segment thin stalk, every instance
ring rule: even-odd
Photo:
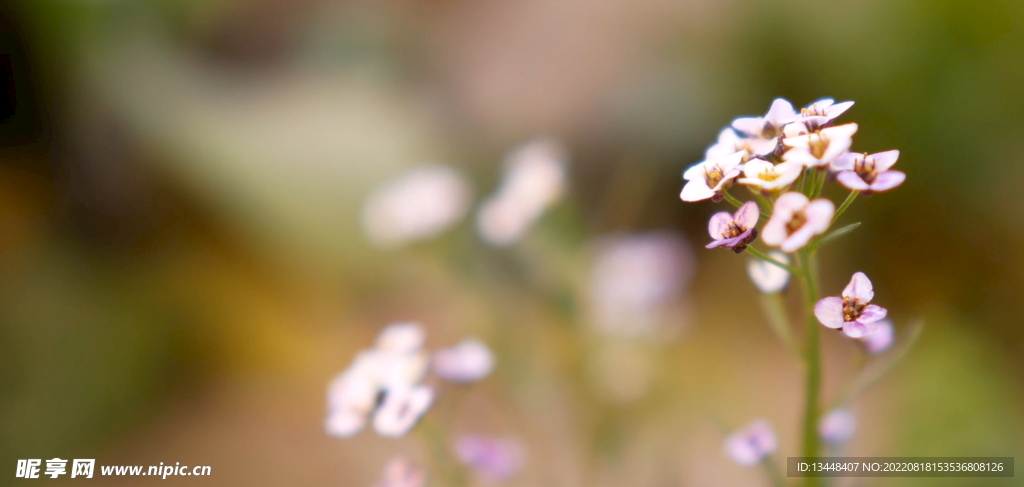
[[[818,173],[815,186],[812,192],[811,198],[815,198],[819,196],[827,180],[828,172],[827,174],[827,169],[819,168],[814,170]]]
[[[802,176],[800,177],[798,186],[797,188],[798,192],[806,194],[804,190],[807,185],[807,181],[810,177],[812,173],[810,169],[805,169]]]
[[[835,212],[831,222],[834,224],[842,214],[853,202],[860,193],[857,191],[851,191],[851,192]]]
[[[763,219],[768,219],[772,213],[773,205],[771,201],[766,197],[758,191],[755,191],[754,194],[758,202],[761,211],[760,218]]]
[[[774,259],[761,251],[753,247],[748,245],[745,250],[755,257],[785,270],[793,274],[797,274],[798,272],[797,268]]]
[[[789,318],[786,311],[784,302],[780,293],[761,294],[761,306],[775,334],[789,352],[795,357],[800,358],[801,356],[800,351],[792,332]]]
[[[733,196],[727,191],[724,191],[722,194],[725,200],[737,208],[739,208],[744,204]]]
[[[813,311],[814,306],[818,300],[819,293],[816,275],[815,255],[805,250],[799,253],[800,268],[804,282],[806,302],[806,327],[804,348],[806,367],[806,390],[803,438],[803,457],[817,457],[819,452],[819,441],[817,429],[820,413],[821,374],[819,325]],[[809,487],[816,487],[820,485],[820,479],[815,477],[809,477],[806,484]]]

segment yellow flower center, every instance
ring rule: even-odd
[[[867,304],[868,303],[862,303],[856,298],[843,296],[843,309],[844,321],[851,322],[859,318]]]

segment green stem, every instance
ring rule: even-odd
[[[763,252],[753,247],[748,245],[745,250],[755,257],[785,270],[793,274],[797,274],[798,270],[794,267],[786,264],[774,259]]]
[[[770,200],[758,191],[754,192],[755,197],[758,201],[761,212],[760,218],[765,220],[769,218],[772,213],[773,205]]]
[[[790,326],[790,322],[780,293],[761,294],[761,304],[764,312],[767,317],[772,328],[776,335],[788,351],[795,357],[800,357],[800,350],[795,340]]]
[[[727,191],[724,191],[722,194],[725,200],[737,208],[739,208],[744,204],[733,196]]]
[[[853,202],[859,194],[859,191],[851,191],[851,192],[836,211],[833,216],[832,223],[834,224],[838,219],[846,210]]]
[[[803,457],[817,457],[819,452],[819,440],[817,430],[820,412],[821,374],[819,325],[813,311],[819,295],[816,273],[815,256],[811,253],[805,250],[799,253],[800,268],[804,282],[806,302],[806,327],[804,348],[806,367],[806,390],[803,441],[804,448]],[[809,477],[806,484],[809,487],[816,487],[820,485],[820,479],[815,477]]]
[[[816,183],[814,189],[813,188],[811,199],[815,198],[819,196],[827,180],[827,170],[823,168],[819,168],[814,170],[819,174],[816,178]]]

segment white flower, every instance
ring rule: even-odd
[[[392,324],[383,329],[378,336],[376,344],[376,349],[382,352],[403,354],[408,353],[413,353],[421,349],[424,344],[426,334],[424,328],[419,323],[411,322],[401,323]]]
[[[774,164],[761,159],[753,159],[744,164],[744,177],[740,178],[737,182],[764,193],[778,192],[784,190],[800,177],[804,169],[803,165],[796,163],[786,163]]]
[[[817,132],[785,138],[782,143],[789,148],[783,155],[783,160],[809,167],[820,167],[828,164],[847,151],[852,143],[852,137],[856,132],[858,127],[855,122],[823,129]]]
[[[794,116],[787,120],[787,122],[799,123],[813,131],[836,118],[853,106],[854,102],[851,101],[836,103],[830,98],[826,98],[817,101],[804,108],[802,108],[800,114]]]
[[[752,156],[769,154],[775,150],[778,142],[776,138],[768,139],[763,139],[748,137],[742,137],[735,132],[732,128],[727,127],[720,132],[716,143],[706,149],[705,156],[706,160],[718,159],[730,156],[738,152],[743,152],[743,161]]]
[[[430,406],[434,398],[433,388],[421,385],[416,387],[391,389],[385,394],[383,402],[373,418],[373,425],[378,434],[387,437],[399,437],[404,435],[411,429]]]
[[[871,303],[874,296],[873,285],[867,276],[861,272],[855,272],[849,283],[843,291],[841,297],[832,296],[823,298],[817,302],[814,308],[814,313],[820,323],[829,328],[836,329],[842,329],[845,334],[852,338],[861,338],[872,333],[875,328],[875,323],[885,318],[888,313],[886,309]]]
[[[729,156],[717,159],[711,159],[703,161],[689,168],[683,174],[683,178],[687,181],[679,197],[684,201],[693,202],[710,199],[729,188],[734,180],[741,172],[742,168],[741,164],[745,156],[745,152],[738,152]]]
[[[906,176],[903,172],[890,169],[898,159],[899,153],[898,149],[872,154],[847,153],[839,157],[832,162],[832,170],[839,171],[836,177],[838,182],[849,189],[866,193],[887,191],[898,186],[905,180]]]
[[[588,313],[592,324],[602,332],[619,336],[659,336],[671,330],[665,329],[678,298],[688,285],[695,269],[694,255],[686,241],[674,233],[657,231],[648,233],[619,236],[605,239],[598,245],[591,264],[587,292]]]
[[[791,103],[786,100],[781,98],[776,98],[773,102],[767,114],[763,117],[745,117],[736,119],[732,123],[733,128],[750,136],[750,137],[765,140],[770,140],[774,139],[780,135],[783,127],[787,123],[797,115]]]
[[[747,266],[748,276],[760,292],[767,294],[778,293],[785,289],[790,279],[790,273],[786,270],[775,265],[756,258],[752,258],[748,260]],[[775,260],[787,265],[791,262],[785,253],[773,250],[766,253]]]
[[[470,186],[461,175],[452,169],[444,166],[427,166],[412,170],[399,177],[384,184],[373,191],[367,199],[363,210],[362,221],[364,230],[371,240],[381,247],[388,248],[398,247],[408,243],[435,237],[463,219],[468,210],[471,194]]]
[[[802,248],[809,242],[811,238],[826,231],[830,225],[835,209],[834,204],[828,199],[818,199],[811,201],[802,193],[790,192],[782,195],[776,200],[772,216],[762,229],[761,238],[766,244],[779,247],[782,251],[790,253]]]
[[[831,445],[840,445],[848,441],[856,431],[857,427],[857,423],[856,418],[852,412],[846,409],[837,409],[832,411],[820,420],[818,431],[821,438],[827,443]]]
[[[463,383],[475,382],[489,375],[494,365],[494,357],[489,348],[483,343],[475,339],[467,339],[453,347],[437,351],[433,358],[433,370],[439,376],[452,382]]]
[[[514,150],[506,157],[503,181],[497,192],[482,204],[477,215],[477,231],[487,243],[496,246],[506,246],[518,242],[545,210],[560,199],[565,191],[567,172],[567,156],[565,148],[557,142],[546,139],[536,139]]]
[[[774,432],[769,423],[763,420],[758,420],[750,423],[740,430],[727,437],[724,444],[725,451],[730,458],[737,463],[744,466],[752,466],[761,462],[778,447],[777,440]]]

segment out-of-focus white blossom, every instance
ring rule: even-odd
[[[742,163],[745,157],[745,152],[737,152],[731,155],[715,159],[709,159],[701,162],[687,169],[683,174],[683,178],[687,181],[680,194],[680,198],[684,201],[689,202],[701,201],[713,198],[719,195],[730,187],[734,179],[740,175],[742,170]]]
[[[746,117],[738,118],[731,123],[733,128],[747,135],[750,139],[749,145],[753,146],[755,155],[767,155],[776,149],[778,137],[782,134],[783,127],[796,116],[792,104],[785,99],[777,98],[773,102],[765,117]]]
[[[505,159],[505,172],[499,190],[481,204],[476,221],[478,233],[488,243],[495,246],[506,246],[518,242],[538,218],[552,205],[562,198],[565,191],[567,175],[567,150],[560,144],[550,139],[538,139],[529,142],[511,152]]]
[[[387,353],[409,354],[419,351],[423,346],[425,341],[426,335],[425,331],[420,324],[412,322],[406,323],[398,323],[387,326],[378,336],[376,343],[376,350]]]
[[[389,461],[385,467],[381,481],[374,486],[377,487],[425,487],[427,478],[426,470],[412,465],[408,460],[398,457]]]
[[[677,306],[693,275],[695,266],[691,248],[683,238],[671,232],[658,231],[607,238],[598,245],[592,261],[588,283],[588,309],[591,321],[598,330],[612,335],[657,337],[672,333],[666,325],[678,310]]]
[[[814,131],[838,117],[855,104],[851,101],[836,103],[830,98],[826,98],[814,102],[806,107],[801,109],[800,113],[788,119],[786,123],[794,123],[801,124],[809,130]]]
[[[874,354],[882,353],[890,348],[894,341],[894,326],[891,320],[887,319],[883,319],[874,323],[874,330],[858,339],[869,353]]]
[[[842,125],[826,128],[816,132],[783,139],[783,144],[790,148],[783,154],[783,160],[791,163],[800,164],[806,167],[821,167],[829,164],[838,157],[847,152],[852,144],[852,137],[859,128],[855,122]]]
[[[777,246],[784,252],[791,253],[807,245],[811,238],[822,233],[829,228],[835,209],[834,204],[829,200],[823,198],[810,201],[805,195],[795,192],[790,192],[782,195],[776,200],[772,215],[764,227],[761,234],[762,241],[769,245]]]
[[[747,266],[748,276],[760,292],[767,294],[778,293],[785,289],[788,284],[790,279],[790,272],[778,266],[757,258],[752,258],[748,260]],[[767,255],[780,262],[788,265],[790,261],[786,253],[775,250],[767,252]]]
[[[855,434],[857,427],[857,423],[855,415],[850,411],[846,409],[836,409],[829,413],[820,420],[818,429],[819,435],[825,442],[833,446],[837,446],[847,442]]]
[[[468,211],[471,197],[470,185],[458,172],[446,166],[432,165],[414,169],[376,188],[368,197],[363,208],[362,221],[364,231],[374,243],[385,248],[392,248],[437,236],[463,219]]]
[[[744,164],[743,177],[737,180],[738,183],[749,187],[754,190],[767,194],[779,192],[788,188],[802,173],[804,168],[801,164],[793,163],[786,163],[774,164],[761,159],[753,159]]]
[[[454,450],[459,460],[485,481],[492,483],[498,483],[509,478],[521,469],[524,461],[523,449],[517,441],[505,438],[497,438],[480,435],[467,435],[458,439]]]
[[[433,370],[440,377],[453,382],[462,383],[468,383],[477,381],[489,375],[494,365],[493,353],[485,344],[475,339],[467,339],[453,347],[436,351],[433,358]]]
[[[777,439],[771,426],[766,420],[755,420],[727,437],[724,443],[724,449],[727,455],[738,464],[745,466],[752,466],[760,463],[777,448]]]
[[[428,386],[420,385],[407,388],[393,388],[386,391],[383,402],[373,417],[373,425],[378,434],[388,437],[398,437],[403,436],[411,429],[430,406],[434,398],[433,389]]]

